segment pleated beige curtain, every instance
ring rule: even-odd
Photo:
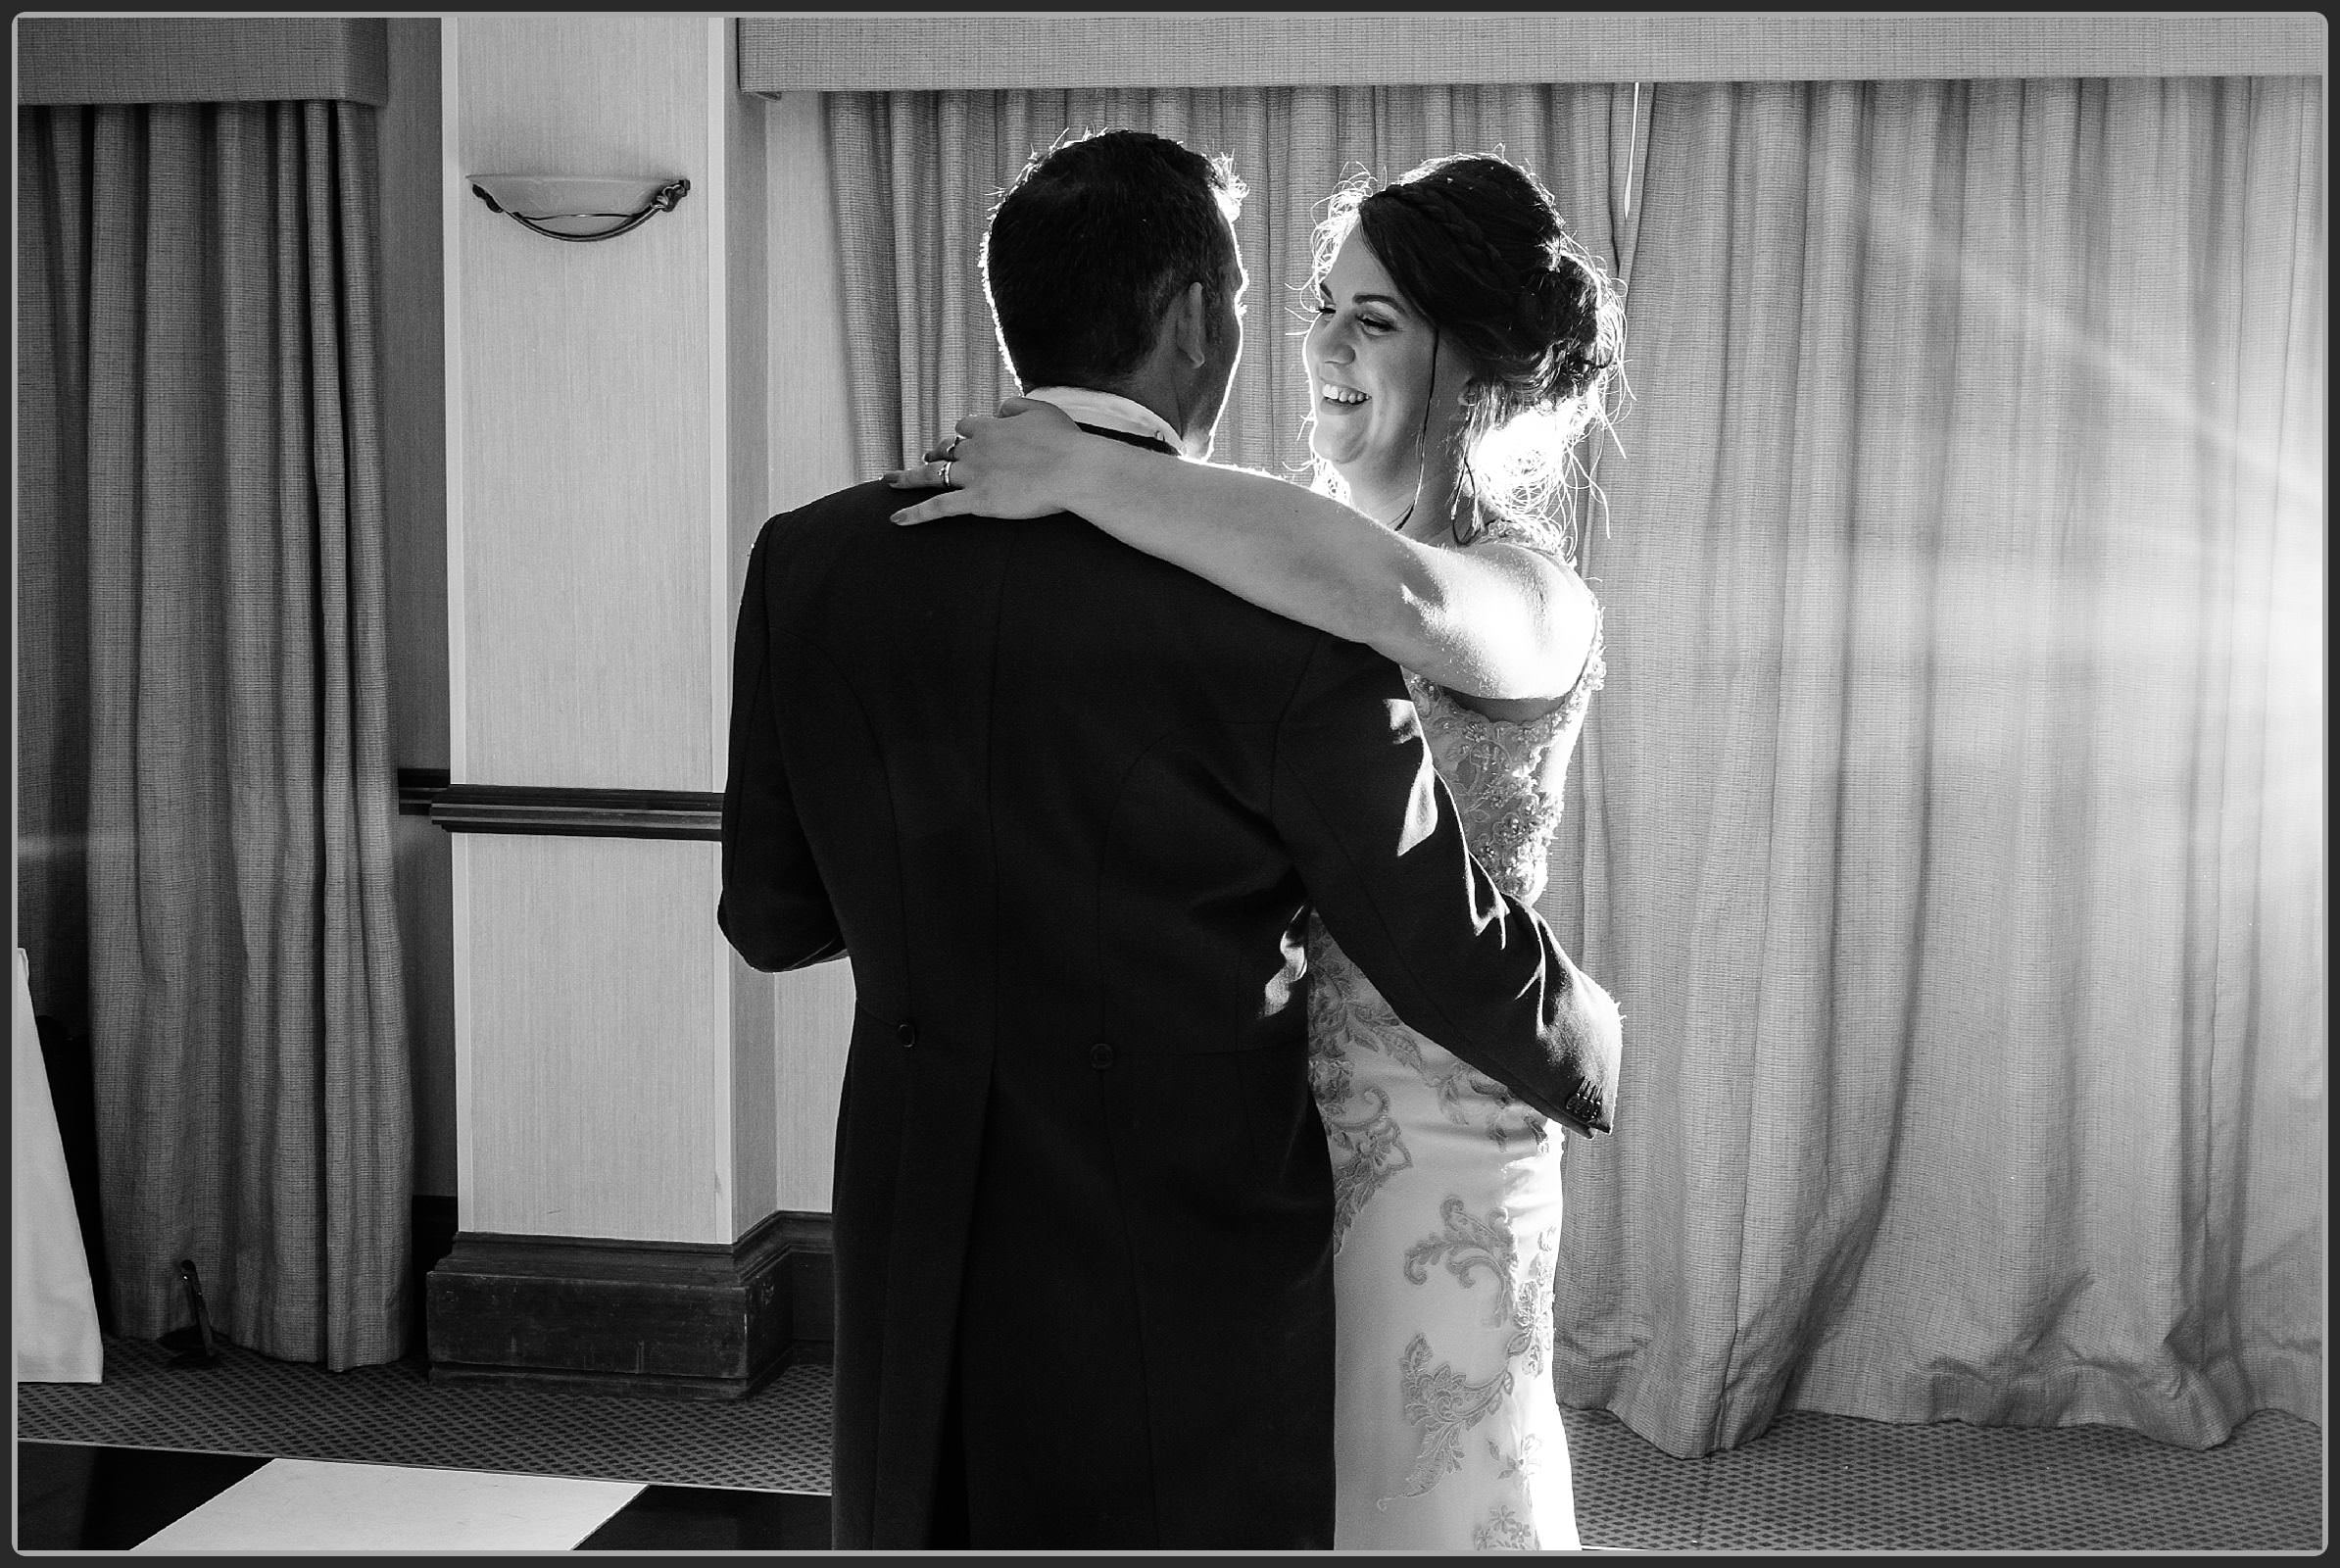
[[[1228,153],[1250,191],[1235,229],[1250,280],[1244,349],[1217,435],[1214,459],[1292,475],[1304,471],[1307,396],[1298,344],[1311,313],[1305,296],[1311,234],[1338,183],[1359,166],[1389,178],[1441,152],[1499,148],[1540,172],[1586,248],[1614,266],[1611,210],[1623,211],[1635,98],[1633,86],[1058,90],[828,94],[824,103],[841,242],[856,466],[868,476],[912,459],[966,413],[988,413],[1016,389],[998,347],[978,272],[979,244],[998,197],[1029,159],[1070,129],[1131,128],[1173,137],[1204,153]]]
[[[175,1265],[195,1260],[218,1331],[251,1349],[341,1369],[404,1353],[412,1132],[390,837],[397,793],[388,743],[373,231],[377,175],[374,110],[344,102],[20,109],[20,662],[21,918],[44,1013],[87,1014],[95,1071],[103,1210],[117,1332],[150,1339],[190,1321]]]
[[[2321,740],[2322,125],[2315,80],[2104,80],[835,95],[828,106],[860,466],[891,467],[1005,389],[973,261],[994,194],[1065,126],[1135,125],[1231,154],[1253,191],[1238,229],[1253,281],[1247,341],[1216,457],[1290,473],[1301,463],[1297,294],[1318,204],[1354,164],[1388,178],[1431,155],[1501,145],[1541,172],[1581,239],[1627,284],[1630,409],[1595,460],[1607,505],[1586,527],[1583,565],[1606,604],[1609,680],[1588,720],[1542,910],[1627,1013],[1627,1073],[1617,1137],[1570,1147],[1555,1363],[1563,1402],[1614,1410],[1646,1439],[1686,1457],[1741,1444],[1789,1407],[1898,1421],[2116,1425],[2199,1446],[2262,1406],[2320,1419],[2325,979]]]
[[[2321,811],[2324,352],[2320,82],[2284,78],[1672,85],[1655,90],[1628,325],[1634,404],[1585,564],[1607,606],[1610,676],[1586,734],[1554,885],[1572,899],[1585,963],[1624,1000],[1630,1049],[1617,1137],[1572,1150],[1557,1359],[1564,1402],[1605,1407],[1677,1455],[1737,1445],[1790,1406],[1893,1421],[2116,1425],[2199,1447],[2262,1406],[2321,1420],[2325,842]]]

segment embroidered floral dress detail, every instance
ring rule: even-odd
[[[1473,1383],[1447,1362],[1430,1365],[1432,1352],[1425,1337],[1418,1334],[1407,1346],[1400,1359],[1403,1416],[1423,1434],[1423,1446],[1399,1494],[1419,1496],[1462,1464],[1465,1432],[1486,1416],[1511,1390],[1515,1379],[1508,1367],[1483,1382]],[[1385,1507],[1389,1499],[1379,1499],[1376,1506]]]
[[[1497,1477],[1505,1479],[1524,1474],[1537,1463],[1537,1450],[1540,1445],[1540,1435],[1530,1434],[1522,1439],[1518,1452],[1507,1453],[1491,1441],[1487,1445],[1489,1454],[1498,1466]]]
[[[1311,1081],[1330,1144],[1336,1202],[1338,1549],[1569,1548],[1578,1544],[1564,1431],[1551,1386],[1553,1282],[1560,1236],[1562,1134],[1544,1117],[1403,1021],[1316,921],[1309,927]],[[1555,710],[1524,724],[1486,717],[1435,685],[1407,675],[1435,763],[1454,800],[1466,840],[1496,885],[1525,902],[1539,897],[1563,806],[1561,786],[1593,692],[1606,677],[1598,629],[1578,683]],[[1530,534],[1498,529],[1499,536],[1537,548]]]
[[[1480,1550],[1500,1549],[1535,1550],[1540,1545],[1535,1531],[1508,1506],[1498,1504],[1491,1510],[1489,1518],[1474,1532],[1474,1546]]]
[[[1416,1286],[1426,1283],[1428,1265],[1442,1260],[1448,1272],[1467,1287],[1475,1285],[1474,1271],[1483,1271],[1494,1288],[1484,1322],[1490,1328],[1507,1330],[1504,1354],[1531,1377],[1541,1372],[1550,1354],[1551,1277],[1559,1239],[1556,1227],[1538,1235],[1524,1275],[1518,1265],[1516,1239],[1500,1209],[1484,1219],[1470,1213],[1459,1197],[1449,1197],[1441,1207],[1442,1231],[1408,1249],[1404,1260],[1405,1277]]]
[[[1390,1112],[1389,1096],[1377,1087],[1364,1092],[1365,1112],[1352,1120],[1342,1120],[1338,1112],[1324,1115],[1326,1132],[1335,1156],[1335,1239],[1337,1248],[1356,1212],[1388,1179],[1412,1163],[1400,1131]]]
[[[1537,1376],[1548,1361],[1551,1259],[1557,1244],[1556,1228],[1539,1237],[1527,1276],[1521,1277],[1514,1235],[1499,1210],[1484,1218],[1471,1213],[1460,1197],[1449,1197],[1441,1206],[1442,1230],[1408,1249],[1402,1261],[1405,1278],[1416,1286],[1427,1284],[1429,1266],[1438,1262],[1467,1288],[1484,1281],[1491,1288],[1483,1324],[1504,1333],[1505,1371],[1475,1385],[1443,1363],[1432,1369],[1428,1340],[1417,1334],[1400,1356],[1404,1413],[1421,1434],[1422,1446],[1402,1494],[1418,1495],[1462,1464],[1463,1433],[1489,1412],[1523,1379]],[[1523,1467],[1514,1461],[1497,1471],[1498,1480],[1520,1474]],[[1532,1432],[1522,1440],[1523,1448],[1534,1448],[1539,1437]],[[1502,1451],[1490,1441],[1488,1450],[1503,1465]]]

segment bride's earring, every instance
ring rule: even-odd
[[[1476,484],[1467,454],[1463,460],[1458,481],[1450,492],[1447,511],[1450,536],[1458,546],[1467,546],[1479,535],[1479,515]],[[1470,504],[1468,511],[1474,523],[1467,537],[1461,529],[1459,517],[1467,494]]]
[[[1441,337],[1439,325],[1433,320],[1433,342],[1429,372],[1429,386],[1425,392],[1423,413],[1416,438],[1417,477],[1413,499],[1405,513],[1392,527],[1392,531],[1401,531],[1418,508],[1426,475],[1427,441],[1432,416],[1435,409],[1435,392]]]
[[[1466,546],[1478,537],[1480,532],[1480,497],[1469,438],[1473,413],[1477,400],[1475,384],[1467,383],[1458,398],[1461,415],[1453,437],[1457,450],[1456,480],[1450,490],[1447,512],[1450,536],[1457,546]],[[1458,512],[1467,498],[1473,525],[1467,538],[1459,526]]]

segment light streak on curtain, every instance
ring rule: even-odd
[[[20,109],[20,537],[24,883],[20,910],[45,1012],[87,1015],[92,1038],[104,1218],[117,1332],[147,1339],[190,1322],[175,1263],[194,1259],[219,1332],[265,1354],[345,1368],[404,1353],[412,1129],[390,834],[397,797],[388,727],[375,305],[377,134],[372,108],[319,102]]]
[[[1630,1045],[1616,1137],[1571,1151],[1557,1357],[1564,1402],[1607,1407],[1672,1453],[1697,1454],[1759,1435],[1779,1408],[2003,1425],[2113,1424],[2199,1447],[2263,1406],[2321,1420],[2325,876],[2321,796],[2324,355],[2320,83],[2272,78],[1664,85],[1655,90],[1627,341],[1636,401],[1604,475],[1613,522],[1586,550],[1607,612],[1609,682],[1592,711],[1553,883],[1580,896],[1584,961],[1623,1000]]]

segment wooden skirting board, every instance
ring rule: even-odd
[[[794,1361],[825,1362],[834,1330],[830,1216],[783,1211],[769,1216],[732,1246],[457,1232],[451,1250],[428,1272],[425,1288],[427,1346],[434,1382],[486,1381],[672,1397],[721,1399],[746,1397]]]

